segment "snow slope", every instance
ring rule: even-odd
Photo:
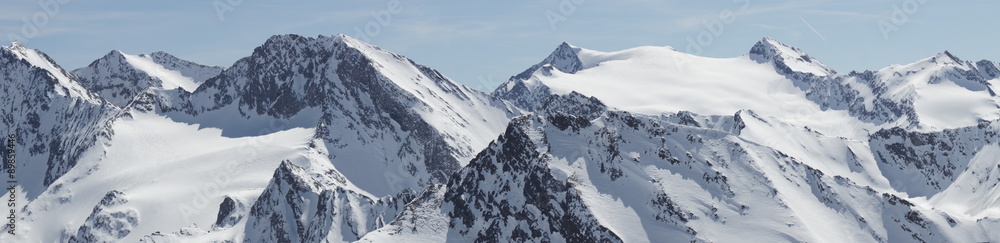
[[[199,83],[197,83],[192,78],[184,76],[181,72],[167,69],[162,65],[155,63],[151,57],[145,55],[139,56],[129,55],[125,54],[126,61],[131,65],[162,81],[162,88],[167,89],[175,89],[179,88],[190,92],[195,90]]]

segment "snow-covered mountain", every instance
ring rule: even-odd
[[[39,52],[16,44],[0,52],[3,91],[15,98],[4,107],[4,124],[18,134],[19,178],[43,178],[21,184],[17,235],[0,234],[0,241],[85,242],[619,242],[845,242],[1000,242],[1000,198],[1000,110],[994,88],[1000,77],[1000,66],[991,61],[965,62],[947,51],[912,64],[891,66],[877,71],[837,72],[797,48],[766,37],[736,58],[707,58],[679,52],[669,47],[641,47],[615,52],[599,52],[563,43],[543,61],[514,76],[489,95],[456,83],[437,71],[399,55],[343,35],[311,37],[278,34],[228,68],[212,67],[181,60],[168,54],[130,55],[115,51],[70,74]]]
[[[0,106],[0,119],[3,123],[5,148],[0,153],[5,160],[12,157],[15,162],[15,177],[3,180],[7,186],[17,186],[18,200],[33,199],[73,167],[81,161],[85,151],[99,143],[99,137],[109,137],[108,122],[119,108],[108,103],[98,95],[88,90],[71,74],[63,69],[45,54],[37,50],[27,48],[15,42],[10,46],[0,47],[0,89],[3,93],[4,100]],[[8,144],[8,135],[15,135],[13,143]],[[9,175],[5,167],[5,178]]]
[[[225,136],[259,135],[261,128],[274,129],[275,122],[287,127],[316,127],[316,139],[325,143],[335,167],[364,190],[381,196],[394,194],[404,189],[436,182],[444,182],[449,174],[463,165],[502,131],[508,120],[521,111],[505,102],[451,81],[436,71],[401,56],[343,35],[313,38],[294,35],[272,37],[249,57],[240,60],[217,77],[210,79],[193,93],[182,93],[168,101],[157,95],[158,109],[174,119],[223,129]]]
[[[169,90],[178,89],[191,92],[208,79],[221,73],[222,68],[202,65],[180,59],[164,52],[155,52],[151,54],[131,55],[115,50],[85,67],[73,71],[73,74],[79,78],[85,87],[99,94],[106,99],[119,106],[125,106],[138,94],[149,88],[160,88]]]

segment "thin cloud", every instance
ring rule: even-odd
[[[386,27],[411,38],[419,38],[423,40],[429,40],[442,41],[481,36],[492,36],[503,26],[501,23],[481,21],[459,22],[454,22],[448,23],[437,21],[412,21],[406,21],[394,22]]]
[[[861,13],[857,12],[843,11],[827,10],[823,10],[807,9],[802,12],[817,15],[821,15],[841,17],[845,17],[863,19],[881,19],[886,17],[881,15]]]
[[[756,23],[748,23],[747,26],[757,27],[757,28],[773,30],[786,29],[788,29],[788,27],[772,25]]]
[[[750,6],[743,10],[739,9],[744,5],[737,4],[733,4],[731,8],[727,8],[735,15],[737,19],[749,16],[759,15],[783,12],[791,10],[817,6],[829,3],[825,1],[796,1],[794,2],[788,2],[776,5],[766,6],[759,6],[751,4]],[[720,18],[720,13],[725,9],[721,9],[712,13],[683,18],[675,22],[676,27],[688,30],[694,30],[703,28],[702,23]]]

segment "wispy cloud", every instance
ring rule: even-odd
[[[823,10],[807,9],[802,11],[805,13],[817,15],[824,15],[829,16],[844,17],[862,19],[877,19],[886,18],[883,15],[869,14],[857,12],[844,11],[828,10]]]
[[[725,10],[731,11],[736,17],[738,19],[756,15],[761,15],[774,13],[785,12],[792,10],[818,6],[830,3],[826,1],[793,1],[774,5],[763,6],[751,4],[745,9],[741,9],[743,6],[739,4],[733,4],[732,8],[724,9],[720,9],[711,13],[688,17],[679,19],[675,22],[676,27],[688,30],[693,30],[703,28],[702,24],[705,22],[720,19],[720,14]]]
[[[394,23],[390,26],[393,30],[411,38],[418,38],[424,41],[443,41],[463,38],[485,36],[494,36],[499,29],[504,26],[502,23],[482,21],[452,22],[447,22],[428,20],[412,20],[408,21],[402,21],[398,23]]]
[[[790,29],[787,27],[774,25],[755,23],[748,23],[745,25],[764,29],[774,30],[785,29]]]

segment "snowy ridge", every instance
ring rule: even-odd
[[[818,76],[827,76],[836,74],[836,72],[819,61],[811,57],[799,49],[779,42],[769,37],[765,37],[751,48],[749,55],[751,59],[760,63],[771,62],[779,72],[786,74],[802,73],[806,73]]]
[[[74,98],[79,98],[92,103],[99,103],[100,99],[82,86],[77,81],[70,78],[71,75],[64,70],[45,54],[37,50],[29,49],[19,43],[15,42],[9,46],[2,47],[4,51],[20,60],[24,60],[31,65],[44,70],[50,74],[57,82],[53,84],[55,87],[54,89],[57,94]]]
[[[914,115],[918,118],[913,121],[916,128],[925,131],[936,131],[977,125],[980,120],[993,120],[1000,119],[1000,105],[992,86],[997,81],[997,76],[990,71],[997,66],[988,60],[978,64],[963,61],[946,51],[933,56],[908,65],[894,65],[877,71],[877,75],[881,77],[885,91],[883,98],[902,103],[912,103]]]
[[[73,98],[80,98],[88,102],[95,103],[99,103],[100,99],[82,86],[79,82],[71,78],[72,75],[65,71],[46,55],[39,51],[33,49],[29,49],[17,42],[13,42],[12,46],[5,46],[1,48],[8,54],[12,55],[18,59],[26,62],[35,67],[45,70],[57,82],[53,84],[55,93],[62,96],[67,96]]]

